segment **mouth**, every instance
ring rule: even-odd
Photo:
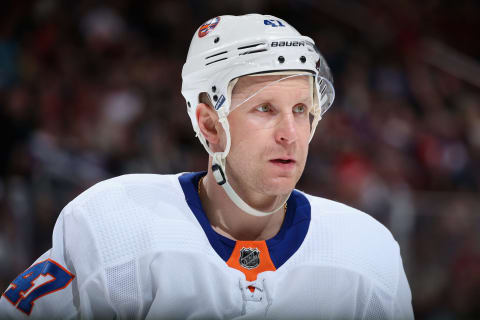
[[[288,158],[278,158],[274,159],[271,159],[270,162],[275,165],[286,168],[292,167],[294,166],[296,162],[294,159]]]
[[[270,160],[271,162],[285,164],[292,163],[296,162],[294,160],[290,159],[274,159]]]

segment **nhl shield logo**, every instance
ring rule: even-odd
[[[243,247],[240,252],[240,257],[239,261],[241,266],[247,269],[252,269],[256,268],[260,264],[260,260],[259,256],[260,252],[257,248],[247,248]]]

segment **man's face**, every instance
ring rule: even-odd
[[[288,194],[294,188],[304,169],[308,151],[308,145],[310,133],[310,120],[309,111],[312,107],[312,98],[311,85],[307,76],[296,76],[271,84],[276,80],[286,76],[247,76],[239,79],[232,93],[232,107],[242,104],[230,112],[228,117],[232,142],[230,152],[227,158],[227,175],[232,186],[240,192],[253,191],[266,195],[273,196]],[[248,98],[262,88],[264,88],[248,101],[244,102]]]

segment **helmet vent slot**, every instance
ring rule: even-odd
[[[243,52],[238,55],[244,55],[256,53],[260,52],[264,52],[268,50],[266,49],[257,49],[259,50],[255,50]]]
[[[205,64],[206,66],[220,61],[225,60],[228,58],[226,57],[218,59],[217,60],[211,61]]]
[[[248,49],[256,47],[262,45],[266,44],[262,42],[263,43],[258,43],[244,46],[240,47],[238,47],[238,50]]]
[[[205,58],[206,60],[211,58],[217,56],[227,53],[229,51],[221,51],[223,52],[216,53]]]
[[[265,46],[265,43],[263,42],[260,43],[256,43],[239,47],[238,48],[239,52],[240,50],[239,55],[243,55],[250,54],[267,51],[268,50]]]

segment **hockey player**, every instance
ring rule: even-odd
[[[180,319],[413,319],[410,290],[404,271],[398,245],[386,228],[366,214],[336,202],[312,196],[294,189],[304,169],[309,145],[318,122],[334,101],[334,91],[328,66],[310,38],[301,35],[285,21],[276,17],[254,14],[242,16],[222,16],[211,19],[195,32],[183,71],[183,93],[194,130],[210,156],[207,172],[187,173],[172,175],[125,175],[95,185],[68,204],[61,213],[54,228],[52,248],[12,282],[0,299],[0,314],[7,318],[53,318]]]

